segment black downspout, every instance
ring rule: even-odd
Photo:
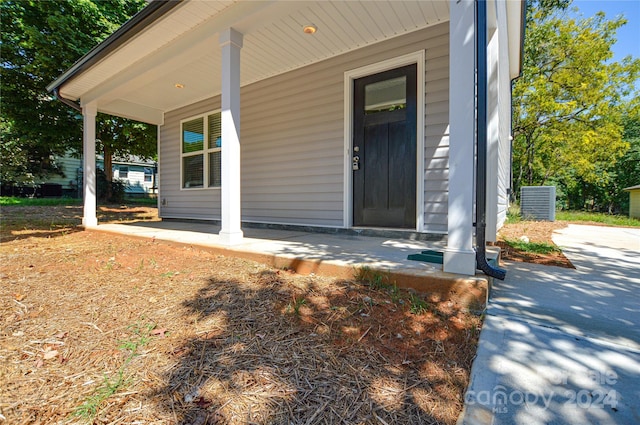
[[[56,98],[58,100],[68,106],[80,112],[82,112],[82,110],[81,106],[77,103],[63,97],[59,94],[59,88],[56,87],[53,91]]]
[[[494,267],[487,262],[486,253],[486,200],[487,170],[487,50],[487,6],[485,0],[476,0],[476,12],[475,16],[476,36],[477,86],[477,126],[476,130],[477,144],[476,189],[476,257],[477,267],[487,275],[501,280],[505,279],[507,273],[504,269]]]

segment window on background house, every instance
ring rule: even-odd
[[[145,167],[144,170],[144,182],[152,182],[153,173],[153,169],[151,168]]]
[[[204,116],[183,121],[181,125],[182,188],[221,187],[221,128],[220,111]]]
[[[119,178],[122,179],[127,179],[128,177],[129,167],[127,166],[120,166],[119,169]]]

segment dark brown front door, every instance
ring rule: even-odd
[[[416,66],[415,64],[354,80],[354,95],[353,174],[353,226],[389,227],[394,228],[415,228],[416,210]]]

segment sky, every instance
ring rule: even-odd
[[[617,16],[622,14],[629,22],[617,30],[617,41],[613,48],[614,56],[613,60],[618,61],[628,55],[632,55],[635,58],[640,58],[640,0],[574,0],[571,7],[577,7],[584,17],[591,17],[600,11],[604,12],[607,20],[613,19]]]

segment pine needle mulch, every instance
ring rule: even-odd
[[[4,232],[21,238],[5,238],[0,248],[0,421],[12,424],[94,423],[99,424],[454,424],[459,415],[481,324],[479,317],[462,311],[454,301],[441,301],[389,287],[373,287],[363,282],[297,275],[249,261],[215,255],[198,249],[93,232],[74,231],[72,225],[51,233],[25,229],[8,233],[5,224]],[[11,212],[3,209],[3,219]]]

